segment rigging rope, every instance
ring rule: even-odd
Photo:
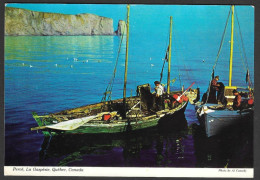
[[[119,57],[121,49],[122,44],[124,37],[126,27],[124,25],[123,32],[121,34],[120,38],[120,42],[118,51],[115,65],[112,78],[111,79],[106,89],[103,97],[101,101],[101,102],[110,101],[111,99],[112,92],[114,81],[116,75],[117,67],[119,59]],[[107,99],[107,94],[109,94],[108,98]],[[124,22],[126,22],[125,20]]]
[[[178,67],[179,76],[180,88],[182,87],[181,76],[179,69]]]
[[[166,60],[165,58],[163,64],[162,69],[160,75],[160,83],[161,83],[163,76],[163,72]],[[166,51],[166,53],[167,53],[167,52]]]
[[[173,26],[172,30],[173,28],[172,33],[172,38],[173,40],[175,36],[174,37],[175,29],[174,31],[175,27],[173,24]],[[176,67],[178,68],[180,83],[180,89],[182,85],[181,84],[180,72],[179,71],[179,66]],[[176,48],[172,48],[172,52],[174,52],[172,53],[176,52]],[[171,82],[174,83],[176,79],[175,77]],[[176,42],[174,39],[172,42],[172,44],[176,43]],[[176,60],[178,61],[177,57]],[[173,58],[173,53],[172,55]],[[175,45],[174,47],[176,47]],[[176,57],[175,55],[174,57]],[[177,63],[175,64],[177,65]],[[169,33],[170,35],[170,32]]]
[[[180,59],[176,58],[176,63],[177,61],[176,65],[178,72],[178,76],[180,84],[180,88],[182,88],[182,83],[181,79],[180,66],[179,60]],[[176,54],[175,58],[176,56],[177,58],[177,48],[176,47],[178,47],[176,44],[174,49],[173,50]],[[176,37],[175,32],[174,30],[173,32],[172,35],[173,33],[173,38],[175,38]],[[178,41],[175,41],[177,40],[173,41],[175,43]]]
[[[166,38],[165,45],[166,49],[165,52],[165,56],[162,68],[160,75],[160,83],[161,83],[163,76],[163,72],[166,60],[167,62],[168,60],[168,55],[169,47],[168,43],[170,31],[170,27],[169,26],[168,31]]]
[[[240,35],[242,47],[245,58],[246,63],[247,67],[248,70],[248,66],[247,57],[245,51],[243,40],[242,34],[241,31],[240,25],[237,14],[236,12],[236,18],[238,23],[238,27]]]
[[[186,66],[185,62],[183,60],[183,64],[187,77],[190,82],[191,80],[190,76],[188,72],[188,68]],[[191,71],[190,71],[191,73],[193,72]]]
[[[181,76],[179,66],[181,66],[180,64],[183,64],[184,69],[187,77],[189,81],[192,81],[190,76],[189,72],[191,72],[191,76],[194,77],[195,77],[193,73],[193,71],[188,71],[187,64],[186,66],[185,59],[184,60],[183,56],[179,56],[178,54],[179,50],[178,52],[177,47],[185,47],[184,46],[182,42],[182,41],[175,40],[177,41],[173,41],[176,43],[174,51],[176,53],[176,57],[180,57],[181,58],[179,61],[179,58],[176,58],[178,62],[178,71],[179,75],[180,87],[182,88]],[[177,39],[177,37],[182,37],[178,35],[177,36],[177,32],[179,31],[173,31],[173,38]],[[179,44],[181,45],[177,45],[177,43]],[[197,82],[195,81],[194,81],[195,83]],[[181,49],[183,48],[179,48]],[[181,50],[180,52],[182,52]],[[180,62],[181,60],[181,63]]]
[[[220,54],[221,51],[223,46],[224,41],[226,34],[228,24],[229,20],[228,22],[232,9],[232,7],[230,7],[230,8],[226,22],[223,34],[222,33],[222,37],[219,49],[217,55],[216,59],[215,60],[215,64],[214,64],[212,69],[212,73],[209,84],[208,88],[206,94],[207,92],[207,98],[205,104],[208,102],[209,93],[210,93],[211,82],[214,77],[212,77],[213,73],[214,75],[214,70],[217,64]]]
[[[224,41],[224,39],[225,37],[228,24],[228,20],[230,16],[231,12],[231,6],[230,9],[226,22],[223,34],[222,33],[222,37],[219,49],[217,55],[214,66],[213,65],[213,70],[214,70],[217,64],[218,58],[219,60],[220,53],[222,49]]]
[[[239,44],[240,43],[236,43],[238,47],[240,53],[241,59],[242,65],[243,63],[244,70],[246,73],[247,69],[247,68],[244,61],[242,60],[244,60],[243,55],[242,51],[241,53],[241,48]],[[236,37],[238,37],[238,35],[236,30],[235,28]]]
[[[237,12],[236,14],[236,19],[238,23],[238,27],[240,35],[241,42],[244,55],[246,65],[248,72],[249,70],[248,63],[246,54],[243,40],[242,33],[240,26],[240,23],[239,22]],[[252,82],[251,79],[250,75],[249,77],[251,82]]]

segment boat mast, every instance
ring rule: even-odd
[[[233,86],[232,85],[232,71],[233,55],[233,42],[234,44],[233,40],[234,36],[233,38],[234,34],[233,35],[234,31],[234,5],[232,5],[231,9],[232,9],[231,24],[231,33],[230,48],[230,59],[229,74],[229,87]]]
[[[129,40],[129,19],[130,9],[130,5],[127,5],[127,21],[126,25],[127,29],[126,38],[126,49],[125,62],[125,66],[124,81],[123,96],[124,110],[126,106],[125,107],[126,99],[126,90],[127,78],[128,62],[128,48],[129,42],[128,44]]]
[[[171,63],[171,52],[172,38],[172,16],[170,16],[170,29],[169,44],[169,49],[168,53],[169,51],[168,64],[168,70],[167,85],[167,94],[170,94],[170,77]]]

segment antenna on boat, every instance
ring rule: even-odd
[[[170,16],[170,29],[169,44],[169,49],[168,53],[169,51],[168,58],[168,70],[167,85],[167,94],[170,94],[170,80],[171,82],[170,78],[171,62],[171,53],[172,37],[172,16]]]
[[[126,116],[126,90],[127,78],[128,62],[128,54],[129,38],[129,18],[130,10],[130,6],[128,3],[127,8],[127,20],[126,27],[127,31],[126,36],[126,49],[125,62],[125,66],[124,81],[123,96],[123,100],[124,112],[124,116]]]

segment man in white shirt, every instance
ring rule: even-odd
[[[156,98],[155,96],[156,109],[160,111],[161,109],[162,111],[163,106],[162,108],[163,104],[163,100],[162,96],[164,92],[164,88],[163,87],[160,83],[159,81],[156,81],[154,82],[155,86]]]

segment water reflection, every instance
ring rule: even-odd
[[[45,137],[39,155],[39,160],[35,165],[80,166],[103,166],[126,167],[189,167],[195,162],[189,162],[194,160],[188,155],[194,150],[189,146],[190,142],[190,135],[188,135],[187,126],[179,127],[177,131],[171,124],[167,123],[168,125],[164,124],[157,127],[135,132],[129,132],[122,134],[91,134],[71,135],[51,137]],[[188,124],[184,115],[183,115],[173,120],[186,121],[186,125]]]
[[[104,60],[103,57],[107,57],[105,58],[108,59],[114,58],[118,44],[115,36],[62,36],[64,37],[56,36],[21,36],[17,37],[9,36],[5,36],[5,60],[33,61],[34,62],[49,62],[56,61],[61,62],[67,60],[76,58],[80,60],[83,58],[90,60]],[[90,51],[92,53],[86,53]]]
[[[196,167],[205,167],[222,168],[226,167],[231,168],[248,168],[253,167],[253,131],[252,133],[253,125],[253,118],[249,118],[244,122],[228,128],[223,131],[221,135],[210,137],[211,138],[206,137],[205,132],[201,127],[197,125],[193,125],[194,134],[193,135],[196,160]]]

